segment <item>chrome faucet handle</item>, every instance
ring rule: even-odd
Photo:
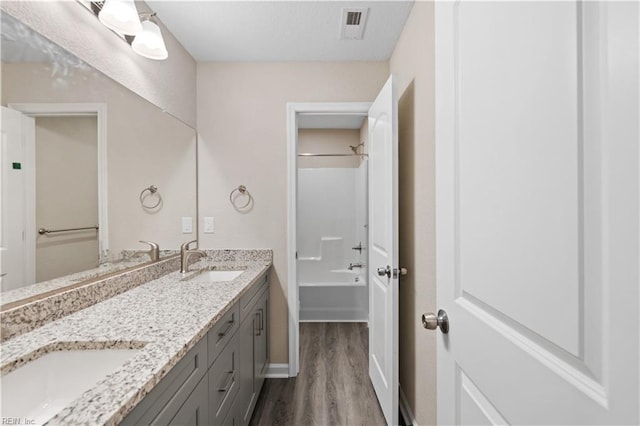
[[[140,243],[147,244],[149,245],[151,249],[159,249],[159,247],[158,243],[147,241],[139,240]]]
[[[186,242],[181,245],[181,252],[183,252],[187,250],[189,250],[189,245],[193,243],[197,243],[197,240],[191,240],[193,241]]]
[[[207,253],[202,250],[195,249],[191,250],[186,250],[182,252],[181,261],[181,268],[180,272],[185,273],[189,272],[189,259],[194,255],[200,257],[207,257]]]
[[[149,254],[152,262],[153,261],[158,261],[160,256],[159,253],[160,249],[159,248],[159,244],[152,242],[140,240],[139,242],[144,244],[148,244],[150,247]]]

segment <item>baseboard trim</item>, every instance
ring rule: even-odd
[[[305,320],[301,319],[300,318],[299,323],[366,323],[369,321],[366,319],[303,319]]]
[[[328,308],[301,308],[299,314],[299,322],[364,322],[368,320],[368,313],[361,310],[356,310],[349,308],[340,308],[336,309]]]
[[[288,363],[270,363],[267,368],[265,376],[267,378],[289,378],[289,367]]]
[[[406,396],[403,391],[401,385],[399,388],[400,411],[406,425],[409,426],[419,426],[412,412],[408,402]]]

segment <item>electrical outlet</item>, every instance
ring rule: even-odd
[[[204,233],[214,233],[214,217],[204,217]]]
[[[182,233],[185,234],[191,234],[193,231],[193,222],[192,217],[182,217]]]

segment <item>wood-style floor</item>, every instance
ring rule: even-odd
[[[354,425],[373,426],[386,424],[369,378],[368,367],[368,329],[365,323],[300,323],[300,370],[297,378],[281,379],[267,379],[258,401],[250,424],[255,426],[290,425],[331,425],[350,426]]]

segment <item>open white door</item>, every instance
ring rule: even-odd
[[[0,250],[0,272],[3,276],[1,282],[1,291],[14,289],[35,282],[35,154],[32,148],[35,137],[35,120],[9,108],[2,107],[1,138],[2,162],[0,166],[1,184],[1,217],[0,246],[4,249]]]
[[[449,313],[449,335],[438,331],[438,424],[639,424],[639,262],[638,2],[436,2],[436,137],[437,279],[438,306]]]
[[[369,110],[369,237],[369,318],[369,374],[386,420],[389,425],[398,423],[398,296],[398,196],[397,179],[398,151],[397,124],[397,95],[392,75],[384,86]]]

